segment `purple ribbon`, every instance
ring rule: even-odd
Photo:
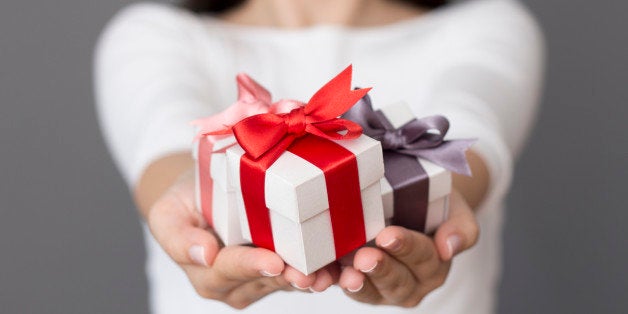
[[[445,117],[438,115],[431,116],[419,119],[414,119],[397,129],[396,130],[380,110],[374,112],[369,95],[366,95],[341,117],[354,121],[362,126],[363,133],[381,142],[383,149],[428,160],[444,168],[456,173],[471,176],[471,172],[465,156],[465,151],[477,140],[473,139],[451,140],[443,140],[449,128],[449,121]]]
[[[445,117],[436,115],[419,119],[413,119],[396,130],[380,110],[373,110],[370,97],[366,95],[341,117],[353,121],[363,127],[363,133],[381,142],[384,151],[385,177],[393,188],[394,210],[393,224],[423,232],[427,215],[429,188],[429,177],[416,158],[422,158],[451,171],[470,176],[471,172],[464,153],[475,141],[474,139],[456,140],[443,140],[449,128],[449,122]]]

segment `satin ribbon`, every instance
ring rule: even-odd
[[[373,110],[370,98],[367,94],[343,116],[361,125],[365,134],[381,142],[384,152],[385,176],[393,189],[394,213],[393,224],[422,232],[424,231],[427,216],[429,188],[429,177],[419,162],[417,158],[425,159],[451,171],[467,175],[472,175],[464,153],[476,140],[455,140],[449,141],[443,140],[449,128],[449,121],[444,116],[433,116],[420,119],[414,119],[399,128],[395,129],[387,118],[382,112]]]
[[[309,133],[323,138],[336,140],[345,139],[354,139],[360,136],[362,130],[359,125],[351,121],[338,118],[367,94],[370,88],[351,90],[352,65],[348,67],[318,90],[304,106],[293,109],[287,114],[269,113],[254,115],[244,119],[232,126],[221,131],[209,133],[213,135],[229,134],[233,133],[240,145],[251,158],[258,159],[264,155],[274,161],[279,157],[294,140]],[[347,133],[338,133],[345,130]]]
[[[222,135],[212,135],[212,132],[222,129],[252,115],[263,113],[285,113],[304,104],[294,100],[280,100],[276,102],[272,102],[272,98],[270,92],[246,74],[241,73],[236,76],[236,80],[238,89],[238,98],[236,102],[220,113],[204,118],[192,121],[191,124],[197,127],[197,133],[194,141],[199,141],[198,152],[199,178],[200,187],[201,211],[209,225],[213,225],[212,206],[211,208],[212,191],[210,171],[211,156],[214,144],[219,140],[224,139],[230,136],[226,134]]]
[[[333,233],[335,253],[336,258],[340,258],[367,242],[360,185],[359,181],[357,160],[354,154],[335,142],[323,139],[316,136],[305,136],[295,141],[287,150],[306,160],[323,171],[325,179],[331,221]]]
[[[351,139],[359,137],[361,133],[360,126],[350,121],[337,118],[364,96],[370,89],[351,90],[352,67],[349,66],[315,93],[305,106],[294,109],[286,114],[260,114],[246,118],[229,128],[211,134],[228,134],[232,132],[245,152],[240,161],[240,179],[243,199],[253,243],[266,249],[275,250],[269,210],[266,206],[265,195],[265,172],[286,149],[303,158],[323,170],[326,180],[336,255],[338,258],[365,243],[366,239],[356,157],[351,152],[330,140]]]
[[[444,168],[456,173],[471,176],[471,171],[465,156],[465,151],[476,141],[475,139],[443,140],[449,128],[449,122],[445,117],[438,115],[431,116],[419,119],[413,119],[396,130],[382,112],[373,110],[370,98],[367,94],[342,116],[359,124],[363,128],[363,133],[381,142],[384,150],[393,151],[398,153],[428,160]]]

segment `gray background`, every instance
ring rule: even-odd
[[[0,313],[142,313],[147,311],[140,225],[127,192],[106,151],[96,126],[91,87],[91,54],[98,33],[113,13],[130,1],[96,1],[58,0],[54,1],[1,1],[0,11]],[[627,1],[543,0],[525,0],[541,21],[548,39],[549,57],[546,91],[538,123],[527,150],[518,164],[516,180],[510,197],[506,228],[504,280],[501,288],[500,313],[628,313],[628,251],[627,238],[628,208],[625,200],[628,153],[626,121],[628,117],[628,39],[626,34],[628,5]]]

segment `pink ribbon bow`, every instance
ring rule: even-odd
[[[273,103],[270,92],[254,80],[244,73],[239,73],[236,78],[238,89],[238,100],[229,107],[218,114],[192,121],[191,124],[197,126],[199,130],[194,140],[198,140],[204,137],[210,142],[214,144],[216,140],[227,137],[224,135],[216,135],[208,134],[220,130],[232,125],[245,118],[253,115],[265,113],[286,113],[305,104],[295,100],[287,100],[283,99]]]

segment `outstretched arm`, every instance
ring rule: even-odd
[[[473,212],[498,206],[509,187],[513,169],[513,160],[521,149],[533,123],[539,95],[543,65],[543,48],[542,37],[535,22],[521,5],[514,1],[479,1],[465,3],[468,7],[454,18],[441,35],[450,36],[443,40],[443,55],[435,58],[432,68],[434,79],[430,86],[428,100],[429,108],[420,108],[423,114],[442,114],[452,122],[448,138],[479,138],[468,155],[473,178],[454,175],[454,188],[450,198],[450,218],[442,224],[433,237],[398,227],[388,227],[378,235],[375,248],[363,248],[357,251],[353,259],[346,261],[339,283],[346,290],[349,297],[362,302],[410,307],[419,304],[424,297],[444,283],[450,269],[452,257],[472,247],[477,242],[479,229]]]
[[[277,290],[292,290],[290,283],[299,287],[323,290],[339,277],[332,267],[306,277],[285,264],[279,256],[268,250],[243,246],[224,248],[195,207],[191,152],[193,134],[188,122],[217,111],[207,85],[208,79],[199,65],[194,42],[185,32],[200,27],[197,20],[185,12],[172,10],[160,5],[140,4],[127,9],[114,18],[101,37],[96,53],[95,68],[95,83],[99,117],[105,138],[115,160],[134,195],[138,209],[146,220],[154,237],[164,250],[185,272],[200,296],[220,301],[237,308],[242,308]]]

